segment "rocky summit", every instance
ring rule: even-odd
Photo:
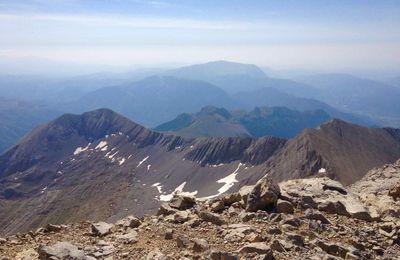
[[[400,161],[396,163],[373,169],[362,179],[347,188],[339,182],[326,177],[318,177],[288,180],[277,184],[268,176],[261,179],[253,186],[244,187],[238,192],[204,200],[199,200],[189,195],[175,195],[167,202],[162,203],[156,214],[140,217],[128,216],[114,223],[100,222],[83,222],[61,225],[49,224],[34,231],[12,235],[0,239],[0,259],[133,259],[211,259],[216,260],[241,259],[400,259],[400,201],[399,197]]]

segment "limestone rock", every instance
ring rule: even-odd
[[[76,246],[71,244],[68,242],[59,242],[51,246],[39,246],[38,251],[39,255],[39,259],[44,260],[57,260],[72,259],[81,260],[85,259],[85,256],[83,251],[79,250]]]
[[[180,210],[183,210],[191,208],[196,204],[195,198],[193,196],[175,195],[174,195],[170,201],[168,203],[170,207]]]
[[[254,212],[258,210],[263,210],[276,208],[275,207],[278,199],[280,195],[280,189],[278,185],[274,183],[272,179],[267,176],[262,179],[257,183],[249,194],[247,198],[246,211]]]
[[[131,231],[125,234],[116,236],[116,240],[122,242],[126,244],[132,244],[137,242],[138,240],[138,235],[136,231],[132,230]]]
[[[117,226],[121,226],[127,228],[135,228],[140,226],[141,225],[141,221],[137,218],[133,216],[128,216],[123,219],[117,222],[116,224]]]
[[[111,229],[113,228],[113,225],[105,222],[98,222],[96,223],[92,223],[91,228],[92,234],[100,237],[105,236],[111,233]]]
[[[198,213],[198,216],[205,221],[212,223],[216,225],[222,225],[226,222],[225,221],[220,215],[203,210]]]
[[[173,214],[177,212],[177,210],[173,208],[167,203],[162,203],[160,206],[159,211],[158,209],[157,215],[169,215]]]

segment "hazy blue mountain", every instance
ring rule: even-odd
[[[228,94],[219,88],[207,82],[182,79],[166,76],[153,76],[142,80],[119,86],[102,88],[93,92],[87,94],[75,101],[64,105],[63,109],[67,111],[76,112],[82,112],[98,108],[109,108],[121,113],[133,120],[141,124],[148,126],[155,126],[170,119],[183,112],[194,112],[208,105],[218,105],[229,108],[235,107],[235,104]]]
[[[123,73],[98,73],[78,76],[60,77],[52,77],[25,75],[0,75],[0,96],[7,98],[13,98],[37,101],[37,100],[44,101],[48,103],[57,103],[70,101],[81,97],[85,94],[103,87],[120,85],[145,78],[161,71],[161,69],[144,69]]]
[[[286,107],[290,109],[301,111],[323,110],[333,117],[348,121],[354,123],[366,126],[376,126],[376,122],[364,116],[357,116],[349,113],[345,113],[330,106],[323,102],[313,99],[303,98],[294,96],[273,88],[263,88],[257,90],[242,92],[235,94],[234,98],[243,108],[248,110],[253,108],[255,106],[267,106],[271,107],[275,106]]]
[[[395,126],[400,126],[400,89],[387,84],[367,79],[359,78],[351,75],[343,74],[324,74],[320,75],[305,76],[297,79],[297,80],[312,86],[319,90],[317,98],[341,110],[361,115],[366,115],[386,125]]]
[[[317,90],[303,83],[299,83],[291,80],[274,78],[268,77],[260,68],[255,65],[224,61],[215,61],[212,62],[184,67],[172,70],[166,72],[166,74],[181,78],[201,80],[209,82],[221,88],[229,93],[236,93],[242,91],[246,91],[269,87],[277,88],[295,95],[305,95],[310,96],[311,94],[316,95]]]
[[[14,99],[7,99],[0,97],[0,154],[12,146],[23,136],[34,128],[52,119],[61,114],[61,113],[47,109],[42,105]]]
[[[249,136],[253,137],[272,136],[287,138],[293,137],[305,129],[315,127],[331,118],[327,113],[322,110],[300,112],[283,107],[257,107],[253,110],[249,112],[243,111],[229,111],[222,108],[210,107],[206,107],[196,114],[182,114],[170,121],[160,125],[154,129],[157,131],[168,132],[172,132],[177,135],[187,137],[216,137],[239,136]]]

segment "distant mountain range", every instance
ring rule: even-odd
[[[170,121],[160,125],[153,129],[157,131],[170,132],[185,137],[198,137],[202,136],[209,137],[226,137],[233,136],[252,137],[273,136],[287,138],[293,137],[306,128],[310,128],[315,127],[331,118],[327,113],[321,110],[301,112],[288,109],[284,107],[257,107],[253,110],[249,112],[243,111],[229,111],[225,109],[208,106],[204,108],[199,112],[195,114],[182,114]]]
[[[205,106],[221,107],[230,111],[237,110],[251,110],[256,106],[283,107],[300,112],[322,110],[332,117],[366,126],[400,126],[400,88],[387,84],[343,74],[330,74],[299,77],[293,80],[268,77],[261,69],[254,65],[222,61],[217,61],[169,70],[163,69],[152,69],[121,73],[103,73],[65,78],[54,78],[34,76],[22,76],[0,75],[0,97],[23,103],[26,110],[31,105],[31,110],[36,112],[32,118],[43,118],[44,120],[30,119],[13,110],[12,105],[8,108],[4,107],[3,117],[9,117],[13,124],[8,128],[5,124],[2,129],[19,129],[4,137],[0,143],[0,153],[30,130],[46,120],[66,112],[78,113],[101,108],[110,108],[147,127],[154,127],[171,120],[183,113],[195,113]]]
[[[169,199],[175,191],[190,193],[198,198],[211,198],[223,193],[236,191],[246,185],[252,185],[268,172],[276,181],[325,174],[347,185],[359,180],[369,169],[393,162],[400,157],[400,129],[366,128],[334,119],[314,129],[307,129],[295,138],[288,140],[275,137],[249,138],[230,137],[196,138],[185,138],[151,131],[110,110],[101,109],[79,115],[66,114],[36,129],[26,136],[15,146],[0,157],[0,234],[29,230],[50,223],[57,224],[85,220],[113,220],[132,214],[139,215],[156,211],[160,202]]]

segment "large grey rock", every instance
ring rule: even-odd
[[[86,259],[85,256],[84,252],[80,250],[74,245],[68,242],[59,242],[51,246],[42,246],[44,245],[39,246],[38,251],[39,255],[39,259],[44,260],[61,260],[68,259],[81,260]]]
[[[180,210],[183,210],[191,208],[196,204],[196,201],[194,197],[193,196],[179,195],[174,195],[170,201],[168,203],[170,207]]]
[[[140,226],[141,225],[141,221],[137,218],[133,216],[128,216],[122,219],[117,222],[116,223],[117,226],[121,226],[127,228],[135,228]]]
[[[205,210],[198,212],[198,216],[205,221],[212,223],[216,225],[223,225],[225,222],[221,215],[209,212]]]
[[[257,183],[247,197],[246,211],[254,212],[259,210],[275,209],[277,201],[280,195],[280,190],[279,186],[275,183],[273,181],[269,176],[266,176]]]
[[[138,240],[138,233],[136,231],[132,230],[131,231],[125,234],[116,236],[116,240],[125,244],[132,244],[137,242]]]
[[[162,203],[160,206],[159,211],[158,209],[157,215],[170,215],[175,213],[179,210],[173,208],[167,203]]]
[[[111,233],[111,229],[113,228],[113,225],[105,222],[98,222],[96,223],[92,223],[91,228],[92,234],[100,237],[105,236]]]
[[[328,213],[349,216],[365,220],[371,220],[372,218],[368,209],[357,195],[347,190],[338,182],[325,177],[321,178],[317,178],[299,179],[286,181],[279,184],[282,194],[282,196],[303,207],[303,208],[308,205],[312,208],[317,208]],[[304,201],[308,201],[308,203],[304,203]]]

